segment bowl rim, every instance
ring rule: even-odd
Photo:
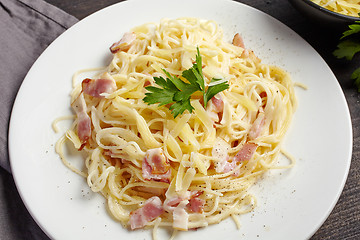
[[[326,14],[331,15],[340,19],[345,20],[356,21],[360,21],[360,17],[356,17],[343,14],[332,11],[321,6],[317,4],[310,0],[302,0],[310,6],[319,10]]]

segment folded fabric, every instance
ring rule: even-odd
[[[76,18],[53,6],[42,0],[0,0],[0,63],[0,85],[2,90],[0,96],[0,166],[11,172],[8,153],[8,139],[7,141],[9,123],[11,111],[17,92],[22,82],[28,71],[34,62],[47,46],[58,36],[67,29],[78,21]]]

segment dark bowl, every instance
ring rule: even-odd
[[[300,12],[305,16],[310,19],[316,23],[328,28],[343,28],[355,21],[360,21],[360,18],[341,14],[329,10],[325,8],[320,6],[309,0],[289,0],[290,3]]]

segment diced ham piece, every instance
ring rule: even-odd
[[[169,161],[163,152],[164,151],[160,148],[156,148],[154,149],[150,149],[146,152],[142,165],[142,175],[145,180],[152,180],[169,183],[170,181],[171,175],[171,171]]]
[[[236,33],[234,36],[232,43],[235,46],[240,47],[244,49],[241,55],[241,57],[249,57],[249,52],[245,47],[244,41],[243,40],[239,33]]]
[[[258,58],[257,58],[253,51],[245,48],[245,45],[243,40],[239,33],[236,33],[234,36],[232,43],[235,47],[236,46],[243,48],[245,50],[242,53],[241,57],[248,57],[250,58],[257,63],[259,63],[262,61]]]
[[[236,154],[232,160],[233,161],[228,161],[228,160],[221,162],[221,168],[219,172],[221,172],[226,173],[234,170],[237,166],[239,162],[247,161],[251,159],[256,150],[258,146],[257,144],[247,142],[247,144],[246,142],[237,154]],[[232,175],[236,177],[240,175],[240,169],[239,169],[232,174]],[[215,170],[218,171],[218,169]]]
[[[222,167],[221,171],[216,171],[223,173],[227,173],[233,170],[237,167],[237,161],[232,160],[232,161],[227,160],[222,162]],[[237,176],[235,177],[239,176],[240,172],[240,169],[239,169],[233,173],[232,176]]]
[[[188,229],[188,218],[189,216],[185,208],[188,204],[189,202],[188,200],[184,200],[180,202],[177,207],[176,206],[173,212],[173,228],[184,231],[187,231]]]
[[[190,198],[188,205],[187,203],[187,208],[192,212],[197,213],[201,213],[203,210],[205,204],[205,200],[198,197],[192,197],[194,198]]]
[[[239,33],[236,33],[234,36],[232,43],[234,46],[237,46],[242,48],[245,49],[245,46],[242,38]]]
[[[115,91],[117,88],[115,80],[108,74],[104,74],[103,76],[107,78],[93,79],[91,79],[87,78],[82,81],[82,89],[84,93],[92,96],[98,98],[103,98],[102,94],[104,93],[108,93],[109,94]]]
[[[79,150],[81,150],[85,145],[88,141],[91,135],[91,120],[87,113],[87,108],[83,93],[81,93],[75,100],[71,105],[75,112],[77,116],[78,121],[77,126],[77,133],[80,140],[82,144]]]
[[[226,161],[226,163],[224,165],[222,172],[225,173],[232,171],[237,165],[237,162],[235,161]]]
[[[223,100],[220,98],[216,98],[215,96],[210,99],[212,100],[208,102],[207,108],[206,110],[211,119],[215,122],[219,122],[221,120],[220,117],[221,117],[223,112],[224,104]]]
[[[231,161],[229,156],[228,153],[230,146],[229,144],[220,138],[218,138],[214,145],[213,149],[212,150],[212,156],[213,156],[219,159],[219,161],[214,163],[216,172],[221,173],[225,173],[229,172],[233,170],[237,167],[238,163],[241,162],[251,159],[256,150],[258,145],[254,143],[250,143],[248,142],[244,144],[240,150],[234,157]],[[234,171],[233,176],[237,176],[240,174],[240,170],[235,172]]]
[[[190,191],[192,192],[187,191],[186,197],[174,197],[170,199],[166,199],[164,202],[164,209],[169,212],[174,211],[175,207],[177,207],[182,201],[187,200],[190,202],[186,205],[186,209],[192,212],[201,213],[205,204],[205,200],[204,200],[198,197],[204,192],[202,191]]]
[[[267,93],[264,91],[262,92],[258,95],[262,98],[266,98],[267,97]]]
[[[205,200],[204,200],[199,197],[204,192],[200,191],[187,191],[185,195],[181,197],[175,196],[169,199],[167,198],[164,202],[164,207],[165,211],[173,214],[173,228],[181,230],[188,230],[188,216],[189,216],[188,212],[197,213],[201,213],[203,210],[205,204]]]
[[[258,146],[258,145],[254,143],[246,142],[242,147],[238,153],[234,156],[233,161],[241,162],[250,160],[254,154]]]
[[[194,198],[198,197],[203,194],[203,191],[199,191],[197,190],[195,191],[191,191],[190,194],[190,198]]]
[[[169,211],[173,211],[174,210],[173,208],[177,206],[178,206],[179,203],[183,200],[185,199],[178,197],[173,197],[175,198],[167,199],[165,200],[164,203],[165,210]]]
[[[263,110],[266,106],[266,103],[267,93],[264,91],[259,94],[259,95],[262,100],[263,104],[261,107]]]
[[[214,106],[214,110],[218,112],[218,113],[223,111],[224,105],[224,103],[222,99],[220,98],[213,97],[211,98],[211,102],[212,102]]]
[[[151,85],[151,82],[148,80],[147,79],[144,83],[144,87],[148,87],[147,86]]]
[[[255,120],[252,125],[248,134],[249,139],[252,140],[253,140],[260,136],[262,130],[265,123],[265,113],[263,112],[259,112],[256,119]]]
[[[120,41],[113,43],[111,47],[110,48],[111,53],[113,53],[113,54],[119,51],[126,51],[129,49],[136,38],[136,34],[132,32],[128,32],[123,35],[123,36],[120,40]]]
[[[258,64],[261,63],[261,59],[258,58],[252,50],[245,50],[243,54],[245,53],[246,55],[246,57],[248,57],[256,63]]]
[[[143,228],[148,223],[152,221],[161,215],[164,211],[160,198],[156,196],[154,196],[145,201],[144,205],[140,208],[130,213],[130,221],[129,219],[130,226],[132,230],[140,228]]]
[[[151,167],[153,175],[154,174],[158,174],[158,173],[162,174],[168,171],[170,166],[168,160],[163,152],[164,151],[160,148],[154,148],[156,149],[151,149],[146,152],[146,160],[150,167]]]
[[[180,230],[188,230],[188,212],[199,213],[203,212],[203,209],[205,204],[205,200],[200,198],[199,196],[204,193],[202,192],[204,191],[193,191],[189,192],[188,190],[188,197],[180,202],[176,207],[173,212],[173,221],[174,219],[173,227]]]

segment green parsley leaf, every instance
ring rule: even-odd
[[[170,81],[168,79],[166,80],[162,77],[154,77],[155,83],[164,88],[159,88],[152,86],[147,86],[146,89],[150,92],[144,94],[146,95],[143,100],[149,104],[152,104],[159,103],[159,106],[168,104],[173,102],[173,100],[175,93],[179,91],[178,90],[174,84]]]
[[[352,73],[351,78],[352,79],[356,81],[354,82],[355,84],[358,88],[358,92],[360,92],[360,68],[358,68]]]
[[[190,99],[192,94],[196,92],[197,90],[198,92],[198,90],[197,86],[191,85],[189,83],[188,87],[187,87],[183,89],[179,89],[182,91],[180,91],[176,93],[175,92],[174,100],[177,101],[182,101],[182,99]]]
[[[175,76],[171,76],[171,74],[164,69],[162,69],[163,71],[171,82],[172,83],[176,86],[176,88],[181,90],[182,89],[186,88],[189,85],[187,84],[177,77]]]
[[[338,58],[345,58],[349,61],[353,59],[354,55],[360,52],[360,46],[359,37],[360,29],[360,21],[355,21],[355,23],[350,25],[349,26],[349,30],[345,31],[340,39],[340,41],[335,51],[333,51],[333,55]],[[358,68],[352,73],[351,78],[351,79],[355,80],[354,82],[357,87],[359,92],[360,92],[360,68]],[[343,39],[350,36],[353,37],[345,40],[343,40]],[[360,16],[360,12],[358,15]],[[357,37],[357,39],[353,38]]]
[[[209,86],[205,95],[204,104],[205,109],[208,101],[218,93],[228,88],[229,86],[230,85],[225,82],[220,82],[222,80],[220,79],[213,78],[210,83],[210,84],[215,82],[219,82],[221,83]]]
[[[353,56],[357,53],[360,52],[360,44],[358,41],[352,40],[348,39],[350,40],[345,40],[340,42],[337,46],[337,49],[332,53],[338,58],[344,58],[344,57],[348,60],[352,60]]]
[[[194,108],[192,107],[190,102],[190,98],[187,99],[183,101],[178,101],[171,105],[169,109],[172,110],[172,113],[175,119],[179,114],[181,114],[186,110],[187,110],[191,113]]]
[[[349,36],[360,32],[360,21],[355,21],[356,24],[353,24],[349,25],[349,27],[350,29],[344,32],[343,33],[342,37],[339,39],[342,39]]]
[[[197,47],[197,53],[195,62],[191,68],[183,71],[181,75],[182,79],[176,76],[173,76],[164,69],[162,69],[167,77],[165,80],[163,77],[154,77],[155,83],[160,87],[148,86],[144,88],[150,92],[145,93],[146,96],[142,99],[145,103],[152,104],[159,103],[159,106],[171,104],[169,107],[175,119],[180,114],[187,110],[191,113],[194,108],[191,105],[190,101],[191,97],[195,92],[200,91],[203,95],[204,105],[205,109],[208,101],[219,92],[226,90],[229,86],[226,81],[219,79],[212,79],[206,90],[205,82],[202,70],[202,60],[199,49]],[[183,81],[187,79],[187,82]]]

